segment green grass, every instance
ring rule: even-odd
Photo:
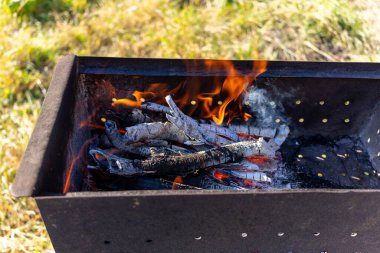
[[[218,1],[192,0],[165,1],[161,0],[97,1],[75,0],[0,0],[0,27],[3,32],[0,38],[0,99],[1,103],[0,140],[0,252],[47,252],[53,250],[33,199],[16,199],[10,196],[9,187],[14,179],[15,173],[38,115],[55,64],[62,55],[69,54],[135,57],[208,58],[243,59],[347,61],[375,61],[380,59],[380,36],[377,34],[380,26],[377,16],[380,9],[380,4],[370,1],[318,0],[313,1],[301,0],[257,0],[253,1],[233,0]]]

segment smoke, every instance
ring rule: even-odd
[[[261,128],[276,128],[280,124],[288,124],[288,120],[284,113],[284,109],[280,101],[273,101],[266,89],[261,89],[256,87],[252,87],[248,93],[245,100],[245,104],[248,108],[249,113],[251,113],[256,119],[254,123],[255,126]]]

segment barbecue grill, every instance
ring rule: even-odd
[[[85,181],[86,173],[84,168],[89,159],[77,157],[86,148],[85,143],[93,137],[91,128],[77,126],[93,115],[96,107],[95,121],[106,115],[112,95],[127,96],[136,89],[147,89],[151,83],[164,83],[171,87],[187,79],[197,80],[201,85],[207,85],[212,78],[225,78],[229,74],[221,63],[209,70],[202,60],[139,59],[66,56],[58,63],[39,117],[12,188],[13,195],[34,197],[40,210],[56,252],[313,252],[376,252],[380,246],[379,234],[380,168],[380,65],[375,63],[273,62],[266,62],[266,71],[258,75],[254,82],[254,86],[265,90],[273,100],[280,103],[290,129],[289,137],[281,148],[284,161],[293,166],[301,185],[299,189],[249,190],[245,191],[189,190],[134,190],[90,191]],[[240,75],[250,75],[254,69],[254,65],[264,63],[259,61],[231,61]],[[112,83],[111,94],[108,83]]]

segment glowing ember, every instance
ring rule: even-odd
[[[246,157],[246,161],[247,160],[253,163],[258,164],[262,164],[267,163],[270,159],[268,157],[264,156],[249,156],[251,157]]]
[[[183,183],[183,180],[181,176],[177,176],[174,180],[172,188],[172,190],[178,189],[180,187],[177,187]]]
[[[223,181],[229,178],[230,176],[227,174],[221,172],[217,170],[216,169],[213,173],[214,178],[219,180],[222,181]]]

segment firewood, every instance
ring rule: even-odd
[[[258,182],[266,183],[270,183],[272,182],[271,178],[266,175],[265,173],[261,172],[246,170],[243,168],[239,168],[241,169],[231,169],[227,170],[225,169],[221,171],[233,177],[234,177],[242,179],[251,180]]]
[[[128,153],[137,155],[145,157],[150,157],[158,154],[163,155],[180,155],[181,153],[169,148],[163,146],[155,147],[153,146],[161,142],[161,145],[164,144],[162,140],[156,140],[156,143],[151,143],[155,140],[147,140],[147,143],[137,142],[128,144],[123,140],[123,136],[117,131],[117,127],[115,122],[111,121],[107,121],[105,125],[106,133],[107,136],[112,145],[120,150]]]
[[[271,158],[275,157],[275,153],[277,146],[267,142],[261,138],[257,140],[251,141],[239,142],[208,150],[186,155],[178,156],[152,157],[145,160],[131,160],[107,153],[100,149],[91,149],[90,152],[95,161],[100,162],[97,158],[99,155],[108,161],[106,168],[110,173],[124,176],[145,175],[153,174],[162,175],[180,175],[192,173],[200,169],[203,169],[221,164],[238,161],[247,156],[260,155],[264,155]]]
[[[131,123],[136,124],[144,123],[148,123],[152,122],[152,119],[148,116],[143,113],[142,112],[141,110],[137,109],[133,109],[130,114],[128,119]]]
[[[200,124],[200,129],[203,133],[203,131],[208,132],[206,133],[212,132],[218,135],[220,135],[226,137],[232,141],[236,142],[240,140],[237,134],[229,129],[221,126],[210,124]]]
[[[143,110],[153,111],[155,112],[159,112],[167,114],[171,114],[169,113],[171,112],[169,107],[162,105],[150,102],[146,102],[142,104],[141,104],[140,108]]]
[[[147,139],[149,140],[145,140],[144,143],[149,146],[154,147],[167,147],[169,145],[168,141],[160,139]]]
[[[276,134],[274,138],[274,142],[280,147],[287,138],[290,132],[290,130],[288,126],[286,125],[282,125],[277,128]]]
[[[260,170],[259,166],[255,164],[245,160],[241,160],[243,161],[239,161],[239,163],[229,163],[221,165],[219,165],[215,168],[219,168],[229,170],[240,168],[244,168],[248,170],[254,171],[258,171]]]
[[[184,114],[177,106],[170,95],[169,95],[165,97],[165,98],[170,108],[170,114],[168,113],[166,114],[166,118],[173,124],[183,131],[190,137],[196,140],[203,142],[207,142],[199,130],[200,126],[198,122],[192,118]]]
[[[247,124],[231,124],[227,126],[229,127],[228,128],[234,132],[241,134],[241,136],[247,135],[248,136],[252,135],[260,137],[273,138],[275,138],[274,137],[276,133],[276,129],[274,128],[261,128],[255,127],[251,125]]]
[[[105,130],[107,135],[114,146],[120,149],[130,144],[143,141],[155,139],[167,140],[182,143],[184,143],[190,139],[179,129],[176,126],[169,122],[161,123],[163,122],[144,123],[129,127],[125,128],[126,132],[123,136],[119,132],[118,134],[116,123],[110,120],[105,122]]]
[[[239,141],[239,137],[234,133],[228,129],[220,126],[215,125],[201,124],[194,119],[184,114],[177,106],[169,94],[166,98],[165,98],[171,110],[170,114],[166,114],[167,119],[172,123],[182,130],[190,137],[196,140],[204,143],[213,144],[217,146],[229,144],[233,143],[235,141]]]

